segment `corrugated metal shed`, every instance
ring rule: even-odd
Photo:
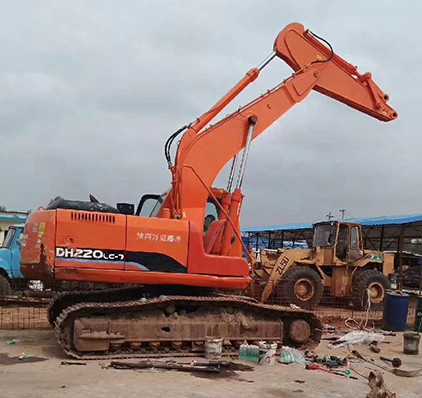
[[[384,216],[369,218],[351,218],[343,221],[354,222],[360,223],[363,226],[383,226],[403,225],[415,223],[422,223],[422,214],[417,214],[415,215],[389,216]],[[276,231],[287,231],[298,230],[311,229],[314,223],[308,223],[301,223],[285,224],[275,225],[256,227],[249,227],[242,229],[242,232],[253,232]]]
[[[411,239],[422,239],[422,214],[414,214],[412,215],[384,216],[368,218],[354,218],[346,219],[345,221],[361,223],[362,227],[363,235],[365,245],[368,249],[383,250],[391,250],[400,251],[404,244],[409,243]],[[313,223],[297,223],[295,224],[285,224],[255,227],[248,227],[243,229],[242,233],[252,246],[261,246],[263,241],[268,242],[268,248],[273,248],[282,247],[285,241],[305,241],[310,245],[312,241],[312,229]]]

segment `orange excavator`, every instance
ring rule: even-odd
[[[203,349],[207,337],[224,339],[224,350],[233,351],[244,341],[272,340],[303,347],[317,344],[321,336],[321,322],[309,311],[260,303],[243,293],[253,281],[253,263],[242,257],[242,244],[239,221],[243,197],[241,189],[251,142],[285,113],[315,90],[382,121],[391,121],[397,118],[397,112],[387,105],[388,97],[373,81],[370,73],[360,74],[356,68],[335,54],[330,44],[298,23],[287,25],[276,38],[273,52],[259,67],[252,69],[213,107],[193,122],[172,134],[165,144],[165,154],[172,177],[172,187],[162,195],[144,195],[137,206],[121,203],[115,208],[101,203],[92,195],[89,202],[71,201],[59,198],[30,215],[25,226],[22,254],[22,271],[27,278],[55,281],[75,281],[126,284],[130,286],[109,290],[60,293],[51,303],[49,317],[61,345],[68,354],[77,358],[94,358],[153,355],[190,355]],[[246,88],[275,57],[282,58],[295,72],[278,85],[213,125],[207,126],[224,108]],[[230,160],[232,165],[226,190],[212,187],[219,173]],[[176,141],[178,145],[173,161],[172,146]]]

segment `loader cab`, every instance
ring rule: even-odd
[[[363,256],[363,247],[361,227],[358,223],[352,223],[333,221],[329,222],[323,222],[314,225],[313,248],[317,248],[325,254],[324,257],[334,259],[335,256],[342,262],[352,262],[357,260]]]

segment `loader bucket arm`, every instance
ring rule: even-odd
[[[277,37],[274,44],[274,52],[281,58],[296,72],[303,70],[315,64],[320,64],[323,68],[323,73],[313,89],[347,105],[382,121],[394,120],[399,114],[387,104],[389,96],[382,91],[372,79],[371,73],[360,74],[357,67],[352,65],[333,52],[333,50],[322,43],[311,31],[307,30],[300,23],[294,23],[287,26]]]

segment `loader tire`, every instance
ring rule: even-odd
[[[321,278],[317,272],[307,266],[295,265],[289,270],[279,285],[278,289],[278,296],[281,300],[281,304],[287,305],[294,304],[305,309],[313,309],[321,300],[323,292],[323,284]]]
[[[11,286],[7,278],[2,275],[0,275],[0,296],[4,296],[11,295],[12,291]]]
[[[366,310],[368,305],[368,288],[370,295],[370,308],[376,310],[382,309],[384,304],[388,289],[390,289],[390,283],[386,276],[377,270],[372,269],[361,271],[355,278],[352,285],[353,296],[352,299],[355,309]]]

